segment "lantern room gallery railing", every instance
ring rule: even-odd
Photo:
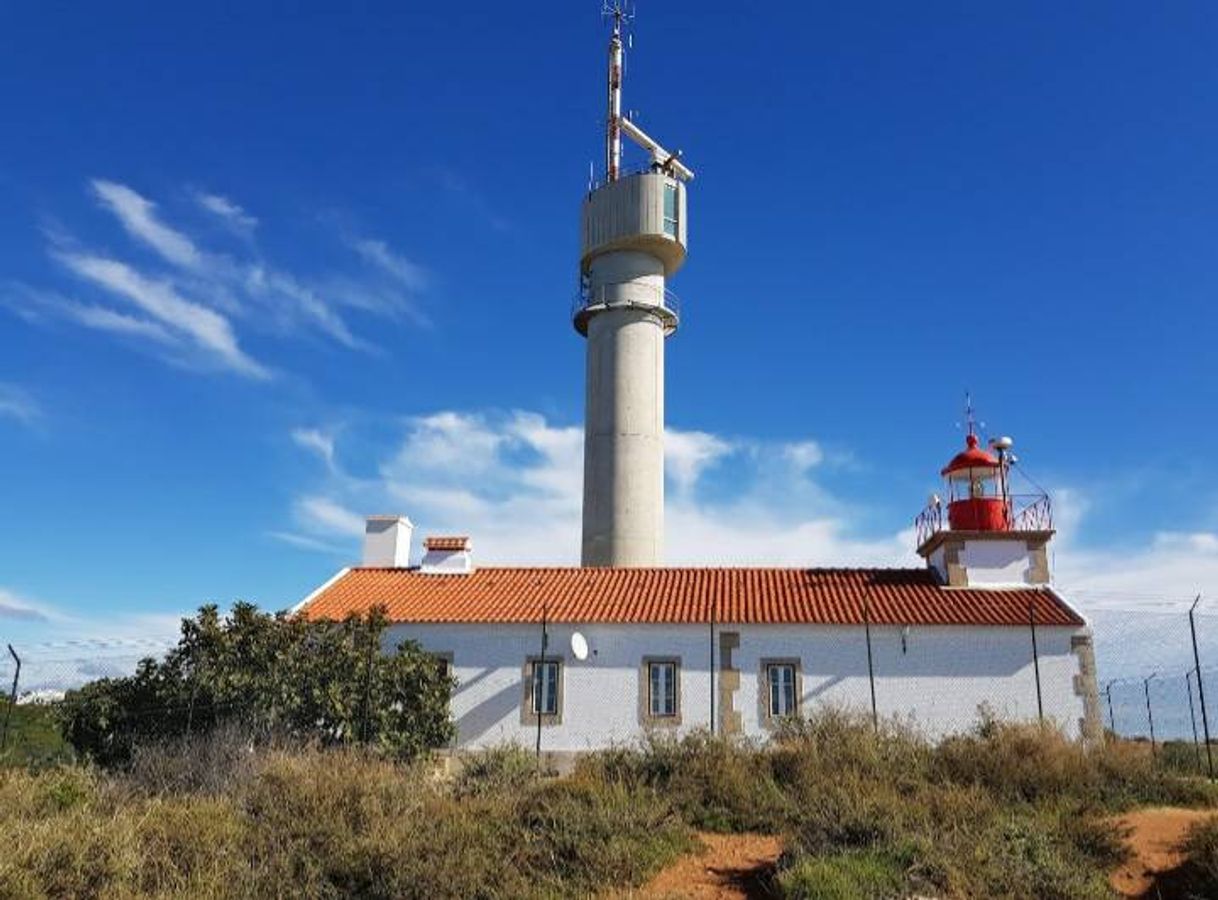
[[[1017,532],[1042,531],[1052,530],[1053,526],[1051,501],[1047,493],[1010,495],[1006,531]],[[917,546],[921,545],[936,533],[949,530],[948,504],[936,498],[915,519]]]

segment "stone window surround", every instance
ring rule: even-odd
[[[639,695],[638,716],[640,724],[645,726],[664,727],[675,727],[681,725],[682,719],[681,693],[682,661],[680,656],[667,655],[669,656],[646,656],[642,658],[639,670]],[[670,663],[675,665],[675,713],[671,715],[652,715],[650,703],[650,665],[658,663]]]
[[[795,709],[791,716],[798,716],[802,713],[803,697],[802,664],[800,657],[769,657],[760,659],[758,687],[759,721],[762,727],[769,729],[775,728],[780,720],[787,717],[778,717],[770,715],[769,690],[769,667],[776,665],[791,665],[794,670],[794,689]]]
[[[533,710],[534,665],[541,661],[558,663],[558,669],[556,714],[542,714],[540,718],[542,727],[561,725],[564,705],[565,659],[560,655],[548,655],[543,657],[536,655],[528,656],[522,668],[522,691],[520,724],[537,726],[539,716]]]

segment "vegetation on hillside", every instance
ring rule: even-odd
[[[4,748],[0,752],[0,765],[45,765],[72,761],[74,752],[61,735],[56,715],[56,710],[51,704],[35,703],[13,705],[10,712],[10,699],[4,696],[0,701],[0,727],[7,722],[8,730]]]
[[[513,747],[471,758],[462,773],[441,779],[427,760],[405,761],[374,748],[267,742],[255,746],[234,726],[133,750],[126,765],[105,770],[86,766],[0,771],[0,829],[7,851],[0,856],[0,893],[21,896],[151,896],[572,897],[635,886],[694,845],[694,829],[781,833],[787,848],[773,881],[776,894],[799,898],[938,897],[1082,898],[1111,896],[1105,873],[1124,856],[1120,835],[1108,821],[1112,812],[1143,804],[1213,806],[1218,798],[1208,782],[1167,771],[1138,748],[1119,744],[1089,752],[1046,728],[988,723],[976,732],[933,745],[894,724],[874,733],[869,720],[828,712],[790,725],[766,748],[697,734],[678,740],[663,738],[586,757],[569,779],[540,778],[531,755]],[[1195,838],[1198,866],[1214,864],[1217,832]]]
[[[671,801],[687,822],[714,830],[782,832],[787,846],[776,880],[783,896],[803,898],[899,897],[917,894],[952,897],[1078,898],[1112,896],[1105,875],[1124,855],[1121,837],[1106,818],[1113,812],[1144,804],[1213,806],[1218,795],[1209,783],[1166,771],[1138,749],[1118,744],[1090,751],[1046,727],[986,722],[975,732],[934,745],[891,723],[875,734],[868,720],[831,712],[790,724],[766,750],[699,736],[599,754],[585,761],[580,776],[634,788],[648,786]]]
[[[180,642],[160,660],[145,659],[131,677],[99,679],[69,693],[58,706],[64,737],[82,756],[104,765],[126,764],[136,746],[190,734],[204,734],[222,724],[237,723],[255,739],[274,733],[316,740],[324,744],[370,743],[405,759],[450,742],[454,732],[448,709],[453,682],[433,657],[412,641],[402,642],[393,653],[380,653],[386,620],[379,611],[339,623],[319,622],[262,613],[250,604],[237,603],[228,617],[221,617],[214,605],[202,608],[196,618],[183,620]]]

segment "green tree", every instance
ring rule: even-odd
[[[285,734],[330,744],[356,742],[370,744],[407,759],[450,742],[455,730],[447,709],[454,682],[415,641],[405,641],[388,653],[380,652],[387,622],[381,609],[337,623],[317,622],[259,612],[252,604],[238,602],[226,618],[213,606],[202,607],[195,618],[183,620],[180,641],[162,660],[144,659],[133,676],[98,680],[68,693],[57,709],[64,736],[78,752],[106,765],[125,762],[137,744],[207,731],[222,723],[239,723],[253,735]]]

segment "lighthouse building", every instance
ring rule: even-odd
[[[576,753],[633,740],[654,729],[677,735],[695,729],[763,739],[784,719],[832,706],[905,721],[932,738],[974,727],[983,711],[1005,719],[1053,721],[1071,736],[1095,740],[1101,730],[1090,629],[1082,616],[1052,584],[1048,548],[1054,535],[1049,497],[1013,490],[1010,439],[998,438],[986,447],[970,425],[965,446],[942,470],[944,499],[936,495],[915,522],[921,568],[675,568],[663,566],[664,347],[680,323],[680,309],[667,285],[687,257],[687,186],[694,172],[621,112],[622,16],[617,14],[609,47],[604,177],[583,199],[579,286],[572,323],[587,344],[583,516],[580,567],[485,567],[478,565],[471,536],[431,536],[412,554],[413,526],[405,515],[368,518],[362,564],[342,569],[297,606],[297,614],[320,621],[383,608],[391,621],[382,650],[390,654],[405,638],[419,642],[456,678],[451,707],[460,750],[513,742],[540,749],[560,765]],[[628,173],[622,163],[622,137],[644,149],[648,162]]]

